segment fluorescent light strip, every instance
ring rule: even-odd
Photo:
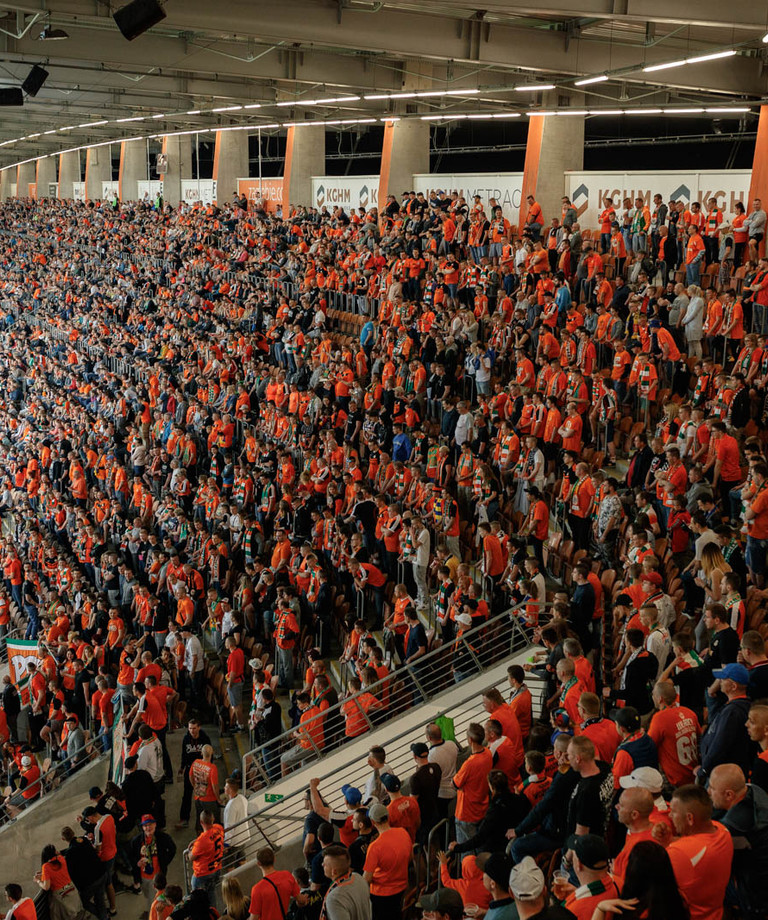
[[[151,118],[156,120],[165,118],[170,117],[169,115],[162,113],[159,114],[155,114],[150,117],[153,117]]]
[[[559,116],[585,116],[589,114],[588,110],[560,110],[555,113]]]
[[[136,116],[132,117],[119,119],[115,122],[118,123],[139,122],[145,120],[145,116]]]
[[[683,66],[689,64],[693,64],[732,57],[738,53],[734,48],[729,50],[707,54],[693,56],[682,60],[647,66],[643,68],[643,72],[656,72]]]
[[[685,64],[691,64],[698,63],[731,57],[736,55],[737,51],[733,49],[726,51],[715,53],[696,56],[686,59]]]
[[[734,114],[739,113],[747,113],[753,110],[749,107],[714,107],[712,108],[706,108],[704,112],[713,114],[720,113],[725,113],[723,114],[732,113]]]
[[[609,78],[606,74],[590,77],[575,81],[574,86],[584,86],[607,81]]]
[[[99,121],[86,123],[83,123],[77,126],[77,128],[86,128],[95,126],[99,126],[103,125],[108,124],[108,120],[103,120]]]
[[[624,114],[631,115],[638,115],[659,114],[663,113],[661,108],[647,108],[645,109],[630,109],[624,110]]]
[[[514,87],[515,91],[520,92],[547,91],[555,89],[555,84],[523,84]]]
[[[679,109],[665,108],[663,110],[663,114],[667,115],[686,114],[704,113],[704,108],[683,108]]]
[[[642,71],[646,73],[655,72],[678,67],[683,66],[687,63],[685,59],[679,61],[643,67]]]
[[[188,115],[197,115],[201,114],[201,110],[190,110],[185,113]]]
[[[243,105],[235,105],[233,106],[219,107],[211,109],[211,113],[219,113],[239,110],[243,109]]]
[[[258,103],[259,104],[249,104],[242,107],[245,109],[250,110],[257,109],[262,107],[262,104]],[[195,112],[193,113],[186,113],[189,114],[198,114]]]

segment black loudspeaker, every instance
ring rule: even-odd
[[[35,65],[23,83],[21,88],[23,92],[33,97],[37,95],[38,92],[42,87],[50,74],[42,67]]]
[[[12,88],[4,88],[0,89],[0,106],[23,106],[23,102],[24,102],[22,90],[17,87]]]
[[[166,14],[157,0],[135,0],[114,13],[113,17],[122,34],[127,40],[132,41],[165,18]]]

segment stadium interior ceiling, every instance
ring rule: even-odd
[[[280,171],[282,126],[290,120],[335,122],[325,134],[328,173],[366,173],[379,155],[383,117],[428,117],[433,122],[431,148],[432,168],[457,169],[484,150],[487,169],[522,167],[529,112],[569,109],[586,115],[585,166],[598,169],[615,161],[615,145],[622,145],[625,167],[690,164],[694,148],[696,166],[749,166],[759,107],[768,94],[768,4],[701,0],[562,0],[555,6],[488,0],[480,10],[453,0],[394,2],[385,0],[287,0],[271,5],[245,0],[166,0],[164,20],[131,42],[118,31],[112,14],[125,4],[103,0],[30,0],[26,3],[0,3],[0,87],[19,87],[35,64],[50,74],[36,96],[26,96],[23,107],[0,109],[0,167],[75,146],[177,131],[199,131],[239,125],[266,126],[260,134],[265,173]],[[201,134],[200,169],[205,169],[211,146]],[[669,107],[680,115],[666,118]]]

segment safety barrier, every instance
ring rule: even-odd
[[[303,734],[310,745],[310,752],[302,761],[302,765],[315,762],[348,740],[357,740],[345,736],[345,720],[343,708],[366,693],[389,700],[383,712],[369,714],[362,705],[357,707],[368,731],[393,720],[413,707],[434,698],[461,681],[473,677],[530,645],[530,640],[515,615],[522,605],[518,605],[469,630],[448,644],[441,644],[417,660],[345,699],[304,723],[302,727],[308,729]],[[246,795],[271,784],[278,776],[281,754],[294,743],[294,728],[264,743],[255,746],[242,757],[243,788]],[[312,737],[312,724],[315,720],[322,724],[324,737],[322,748]]]

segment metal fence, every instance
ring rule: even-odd
[[[392,721],[415,706],[435,698],[464,680],[471,678],[531,645],[530,639],[518,621],[516,613],[523,605],[518,605],[469,630],[450,642],[437,641],[437,647],[412,663],[396,670],[383,679],[350,696],[303,723],[304,736],[311,747],[301,763],[305,765],[319,760],[353,738],[346,736],[345,713],[355,707],[355,722],[361,718],[365,727],[358,735]],[[296,729],[291,730],[254,747],[242,757],[243,790],[248,794],[271,784],[279,778],[281,755],[297,745],[293,735]],[[367,692],[387,703],[380,711],[367,710],[356,702]],[[311,735],[316,722],[321,724],[323,739],[322,746]]]
[[[242,834],[243,838],[226,851],[223,874],[237,874],[254,866],[256,852],[262,845],[277,850],[295,840],[302,828],[307,812],[306,804],[307,786],[302,787],[284,796],[276,794],[275,800],[241,822],[227,829],[228,834]],[[358,755],[325,774],[320,774],[320,791],[325,802],[333,809],[345,813],[347,808],[340,789],[344,783],[363,789],[372,772],[365,758]],[[426,719],[394,735],[385,742],[387,769],[405,781],[415,768],[410,745],[415,742],[424,740]],[[487,717],[479,693],[471,698],[445,708],[438,714],[452,719],[456,741],[461,746],[470,722],[484,721]],[[510,627],[496,635],[491,646],[493,653],[486,666],[496,664],[531,645],[516,623],[510,623]],[[531,677],[527,683],[532,690],[535,716],[543,711],[545,693],[543,681]],[[444,849],[447,844],[445,837],[447,826],[437,826],[430,845],[436,849]],[[505,676],[492,683],[506,697],[509,687]],[[397,705],[397,710],[401,715],[409,706]],[[469,677],[482,673],[478,670]],[[429,721],[435,721],[432,714]]]

